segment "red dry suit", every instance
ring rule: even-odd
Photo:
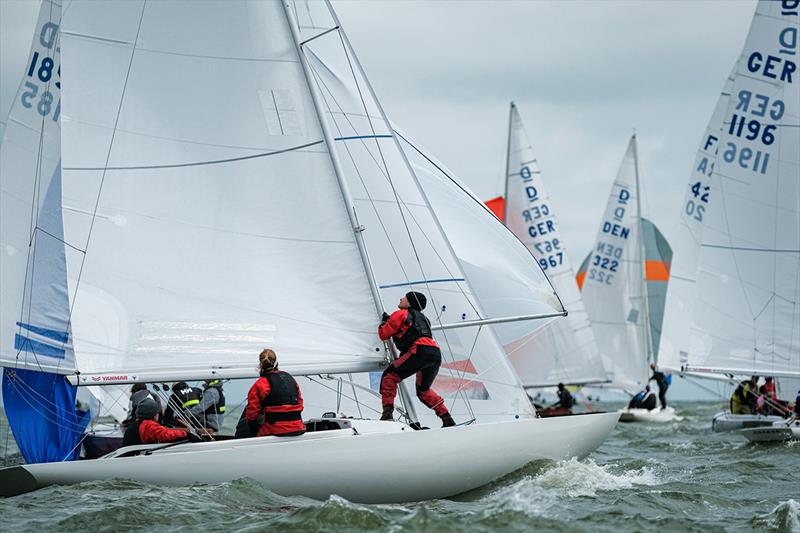
[[[423,313],[414,309],[400,309],[392,314],[387,321],[381,324],[378,331],[380,338],[385,341],[391,338],[401,353],[400,357],[391,363],[383,373],[380,388],[383,406],[390,406],[394,404],[398,383],[416,373],[416,392],[420,401],[441,417],[448,413],[444,401],[431,387],[441,364],[441,354],[438,344],[431,336],[430,323]]]
[[[147,419],[145,420],[138,420],[127,427],[123,440],[123,446],[128,446],[141,444],[164,443],[174,442],[179,440],[186,439],[188,435],[187,431],[182,429],[173,429],[167,428],[152,420]]]
[[[302,434],[306,428],[302,421],[303,400],[299,386],[291,375],[278,369],[267,373],[255,382],[248,393],[245,417],[249,423],[256,422],[263,414],[263,421],[258,429],[257,436],[276,435],[293,435]]]

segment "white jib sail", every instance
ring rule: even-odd
[[[596,241],[590,253],[585,276],[582,285],[582,295],[606,369],[613,373],[613,385],[629,391],[643,386],[649,376],[648,356],[646,348],[644,283],[640,234],[640,216],[637,205],[637,184],[635,159],[636,137],[632,136],[612,188]]]
[[[516,106],[511,103],[510,115],[505,196],[505,224],[520,240],[537,260],[552,284],[569,314],[564,320],[557,320],[535,334],[519,335],[519,327],[506,326],[497,330],[507,352],[523,383],[527,386],[555,385],[559,382],[571,383],[606,382],[606,374],[579,290],[551,199],[547,193],[539,167]]]
[[[486,261],[501,262],[505,252],[491,257],[497,246],[488,237],[491,227],[473,236],[469,251],[461,249],[458,235],[452,232],[449,216],[457,216],[452,224],[466,224],[469,219],[464,210],[473,204],[480,208],[486,220],[491,220],[504,232],[513,238],[472,196],[459,190],[452,180],[447,187],[449,205],[439,205],[439,196],[433,189],[441,176],[429,181],[428,177],[441,173],[430,158],[408,140],[394,133],[371,89],[345,36],[325,3],[294,3],[303,45],[327,109],[340,160],[352,190],[357,214],[386,309],[392,312],[400,297],[410,290],[421,291],[428,296],[427,314],[434,326],[496,316],[480,293],[490,280],[480,278],[491,270],[486,262],[474,271],[464,260],[482,249]],[[492,327],[478,326],[436,332],[435,337],[442,348],[443,364],[433,388],[445,397],[449,409],[458,417],[472,416],[482,421],[495,417],[532,416],[531,407]],[[497,296],[501,296],[506,287],[524,288],[541,309],[558,312],[530,289],[544,283],[551,297],[552,291],[529,254],[516,242],[527,257],[526,269],[518,269],[527,277],[541,279],[536,282],[511,277],[506,283],[499,274],[493,277]],[[428,409],[417,409],[424,421]],[[450,209],[454,201],[462,210]]]
[[[717,159],[724,118],[728,109],[735,71],[728,77],[700,143],[686,190],[681,210],[681,222],[674,243],[675,252],[673,259],[665,309],[664,322],[658,356],[659,366],[665,369],[678,370],[687,363],[693,307],[696,296],[696,275],[707,209],[714,198],[711,189],[711,178]]]
[[[276,349],[284,369],[300,372],[375,370],[386,357],[375,333],[378,323],[367,277],[283,8],[279,2],[75,2],[71,3],[63,24],[65,99],[63,106],[63,161],[66,240],[71,246],[68,261],[75,351],[83,384],[154,379],[255,376],[258,352],[266,346]]]
[[[797,2],[777,2],[761,1],[758,5],[736,73],[711,183],[713,202],[707,211],[697,278],[698,294],[693,316],[692,338],[687,366],[688,370],[800,377],[800,116],[800,76],[798,72],[800,37]]]
[[[61,205],[61,171],[60,118],[62,114],[59,27],[61,20],[61,8],[58,2],[45,0],[41,6],[25,70],[9,115],[0,154],[0,364],[10,367],[61,373],[74,373],[75,363],[70,344],[66,272]]]

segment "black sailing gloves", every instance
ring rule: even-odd
[[[387,322],[389,320],[390,316],[388,313],[384,312],[383,313],[381,319],[381,324],[383,324]]]

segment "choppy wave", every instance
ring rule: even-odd
[[[793,499],[789,499],[778,504],[770,513],[763,515],[757,515],[752,521],[754,526],[767,528],[769,530],[784,533],[796,533],[800,532],[800,503]]]

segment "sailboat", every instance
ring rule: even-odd
[[[558,320],[532,334],[520,331],[520,327],[500,326],[497,332],[524,386],[531,388],[553,387],[560,383],[578,385],[607,382],[608,380],[580,294],[553,204],[547,192],[539,166],[516,105],[512,102],[510,106],[506,160],[505,195],[490,200],[486,203],[534,256],[552,284],[569,313],[566,320]],[[538,410],[541,417],[555,410]],[[559,414],[567,414],[569,409],[560,409]]]
[[[796,74],[798,51],[798,8],[789,2],[759,2],[742,52],[716,106],[703,142],[684,202],[680,242],[685,259],[680,264],[686,279],[670,289],[667,327],[672,344],[663,346],[663,364],[693,376],[727,378],[756,375],[798,379],[800,375],[800,160],[800,108],[800,91]],[[712,426],[717,431],[741,429],[748,438],[796,438],[796,433],[783,419],[755,414],[734,415],[727,411],[716,414]],[[756,431],[759,426],[769,426],[765,432]],[[771,432],[774,423],[779,429]]]
[[[604,216],[591,252],[582,263],[577,275],[577,280],[606,368],[613,374],[610,388],[617,388],[632,394],[646,385],[649,377],[649,363],[654,362],[660,340],[661,323],[672,255],[670,245],[654,224],[642,216],[636,135],[632,135],[624,157],[612,187]],[[627,409],[623,411],[620,421],[666,422],[676,419],[673,408],[663,409]]]
[[[417,432],[401,421],[342,420],[299,436],[124,447],[98,460],[20,465],[0,470],[0,494],[9,496],[51,485],[119,477],[160,484],[215,483],[250,476],[278,494],[327,498],[334,493],[360,503],[398,502],[447,497],[481,486],[534,460],[585,456],[597,447],[617,423],[617,413],[538,420],[492,327],[510,321],[540,322],[565,314],[546,278],[528,252],[477,200],[391,127],[329,3],[259,2],[150,2],[102,3],[73,1],[50,20],[58,27],[54,46],[63,56],[64,95],[48,115],[21,100],[19,112],[38,113],[30,123],[60,122],[60,137],[40,128],[9,128],[2,146],[3,166],[16,157],[7,147],[20,146],[53,169],[53,173],[2,172],[2,215],[17,222],[3,227],[4,262],[2,303],[14,311],[0,329],[0,360],[7,367],[60,375],[59,385],[72,394],[77,387],[216,378],[254,379],[256,354],[265,346],[275,347],[283,369],[297,375],[360,373],[381,370],[393,354],[374,334],[385,303],[414,288],[428,293],[432,321],[453,379],[463,388],[472,369],[483,388],[479,401],[457,389],[451,412],[469,414],[474,424]],[[44,305],[36,295],[27,257],[45,253],[55,273],[41,284],[59,290],[61,307]],[[447,221],[467,205],[480,214],[478,233],[446,232]],[[483,307],[527,294],[529,315],[491,316]],[[413,468],[399,473],[385,457],[399,448]],[[420,421],[408,390],[401,389],[406,422]],[[425,167],[441,181],[424,190],[416,170]],[[44,252],[30,234],[52,236],[54,251]],[[38,190],[50,190],[61,206],[39,200]],[[43,225],[42,217],[60,220],[62,233]],[[54,362],[44,359],[43,343],[59,353]],[[47,0],[42,8],[58,10],[58,3]],[[57,147],[60,158],[43,158]]]

